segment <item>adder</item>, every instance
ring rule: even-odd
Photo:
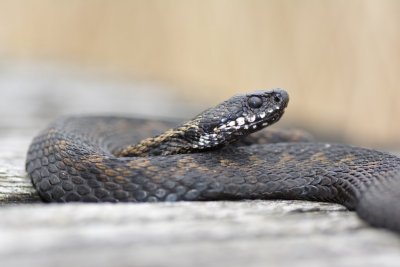
[[[340,144],[309,142],[303,136],[275,130],[271,133],[260,130],[278,121],[288,105],[289,97],[285,90],[276,89],[269,91],[259,91],[235,96],[181,124],[174,122],[107,116],[64,117],[52,123],[34,139],[27,154],[26,169],[42,199],[49,202],[84,201],[89,202],[200,201],[256,199],[292,199],[331,202],[342,204],[350,210],[355,210],[359,216],[371,225],[400,232],[400,158],[388,153]]]

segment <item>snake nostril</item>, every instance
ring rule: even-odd
[[[282,96],[279,94],[278,94],[274,96],[274,100],[276,103],[280,103],[282,100]]]

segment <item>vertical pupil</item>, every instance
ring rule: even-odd
[[[256,96],[253,96],[249,98],[248,103],[251,108],[257,108],[261,107],[262,103],[263,102],[261,98]]]

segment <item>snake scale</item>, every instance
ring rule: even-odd
[[[185,123],[108,116],[64,117],[52,123],[34,139],[27,154],[26,169],[42,199],[48,202],[67,202],[71,201],[100,202],[201,201],[211,200],[272,199],[292,199],[331,202],[342,204],[350,210],[355,210],[359,216],[371,225],[400,232],[400,158],[387,153],[340,144],[301,142],[301,137],[276,132],[268,135],[268,131],[258,131],[280,120],[288,104],[289,96],[284,90],[276,89],[269,91],[258,91],[247,94],[237,95],[206,111]]]

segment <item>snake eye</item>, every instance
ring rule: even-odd
[[[263,101],[260,97],[256,96],[253,96],[248,99],[248,105],[252,108],[258,108],[262,106]]]

